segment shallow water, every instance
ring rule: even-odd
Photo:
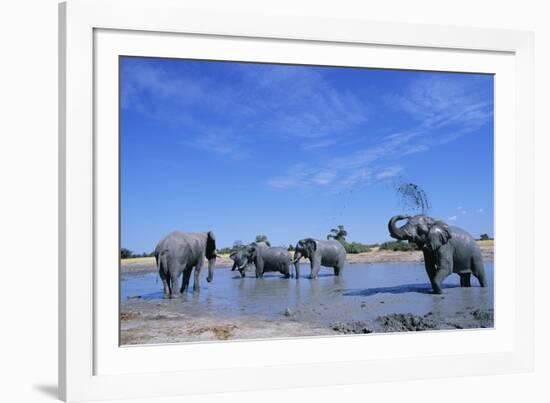
[[[404,263],[352,264],[346,266],[342,276],[336,277],[329,268],[322,268],[318,280],[307,279],[310,270],[307,264],[301,266],[301,279],[284,279],[279,273],[266,273],[264,279],[256,279],[252,271],[247,272],[247,277],[241,278],[238,272],[231,272],[229,268],[216,269],[213,283],[207,283],[204,274],[201,279],[201,291],[197,294],[189,293],[178,299],[163,299],[162,284],[156,272],[143,275],[126,274],[121,278],[121,302],[137,298],[143,301],[155,302],[152,306],[160,307],[164,310],[177,312],[183,310],[194,315],[210,315],[228,317],[239,317],[254,315],[276,320],[286,313],[294,319],[324,324],[345,320],[358,320],[387,314],[408,312],[419,315],[434,312],[443,316],[479,308],[493,309],[493,262],[485,261],[485,267],[488,283],[488,288],[480,288],[476,279],[472,275],[472,288],[459,288],[459,275],[453,274],[447,278],[443,286],[443,295],[433,295],[423,264]]]

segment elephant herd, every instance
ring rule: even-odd
[[[250,264],[254,264],[256,268],[256,278],[262,278],[264,272],[277,271],[284,275],[285,279],[291,277],[291,264],[294,268],[294,278],[300,279],[300,267],[299,262],[302,257],[309,259],[311,266],[311,271],[310,278],[313,279],[317,278],[321,266],[332,267],[336,276],[340,275],[344,267],[346,256],[346,250],[340,242],[333,240],[318,240],[311,238],[307,238],[299,241],[296,245],[293,259],[287,249],[282,247],[270,247],[264,242],[255,242],[230,255],[230,257],[234,262],[232,270],[238,269],[242,277],[244,277],[246,267]]]
[[[486,286],[485,272],[480,248],[472,236],[462,229],[425,215],[408,216],[396,215],[389,220],[388,229],[391,236],[398,240],[406,240],[415,244],[423,253],[425,268],[434,293],[440,294],[443,280],[451,274],[456,272],[460,277],[461,287],[470,287],[470,278],[473,273],[482,288]],[[254,242],[229,255],[234,263],[231,271],[238,270],[243,278],[247,266],[254,264],[256,278],[262,278],[265,272],[280,272],[286,278],[300,278],[300,258],[309,259],[311,268],[310,279],[316,279],[321,266],[332,267],[336,277],[342,275],[346,259],[346,252],[344,246],[336,240],[321,240],[306,238],[297,242],[293,258],[285,247],[270,247],[266,242]],[[208,282],[212,282],[217,254],[215,236],[212,231],[201,233],[185,233],[174,230],[159,242],[154,252],[157,268],[163,284],[165,296],[173,297],[187,292],[191,274],[194,268],[194,277],[193,292],[199,291],[199,280],[205,257],[208,262]],[[407,220],[406,224],[398,228],[397,221]],[[182,274],[182,283],[180,287],[179,278]]]

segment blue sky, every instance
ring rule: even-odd
[[[121,58],[121,227],[122,246],[137,252],[150,252],[164,235],[175,229],[192,232],[214,230],[219,247],[230,246],[237,240],[249,242],[258,234],[266,234],[274,245],[295,244],[298,239],[310,236],[324,239],[331,228],[343,223],[348,232],[348,241],[372,243],[388,240],[387,220],[396,213],[416,213],[406,209],[396,193],[396,185],[411,181],[425,190],[432,204],[429,214],[466,229],[476,237],[483,233],[493,235],[493,75],[239,63],[145,58]]]

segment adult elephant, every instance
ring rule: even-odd
[[[186,233],[175,231],[169,234],[158,243],[154,253],[159,274],[164,286],[164,292],[165,296],[175,297],[187,291],[192,270],[194,269],[194,278],[193,291],[196,292],[200,289],[199,285],[200,273],[203,266],[205,257],[208,261],[208,272],[207,281],[212,282],[214,268],[217,255],[215,237],[213,231],[198,233]],[[181,288],[179,286],[179,277],[183,272],[183,276]]]
[[[486,277],[480,248],[471,235],[463,229],[454,226],[450,226],[443,222],[425,215],[417,215],[412,217],[404,215],[398,215],[391,218],[388,224],[389,234],[396,239],[414,242],[423,252],[426,271],[430,280],[434,293],[441,294],[441,283],[453,272],[459,274],[461,287],[471,287],[470,278],[472,274],[477,278],[481,287],[486,287]],[[407,220],[405,225],[397,228],[397,221]]]
[[[261,242],[258,243],[254,242],[247,248],[249,260],[255,264],[256,268],[256,278],[262,278],[264,273],[277,271],[284,275],[285,279],[290,277],[290,271],[291,257],[287,249],[282,247],[268,247],[265,243]]]
[[[347,254],[342,244],[335,240],[318,240],[311,238],[301,239],[296,245],[293,262],[295,267],[295,273],[297,280],[300,275],[299,262],[302,257],[310,259],[311,271],[310,278],[313,279],[317,278],[321,266],[329,267],[333,267],[335,276],[341,275],[343,270]]]
[[[246,276],[245,275],[245,270],[248,265],[252,263],[249,256],[247,249],[241,249],[229,255],[230,259],[234,261],[231,271],[235,271],[237,268],[242,277]]]

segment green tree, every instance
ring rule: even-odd
[[[334,239],[342,243],[346,242],[346,237],[348,234],[343,225],[339,225],[335,228],[331,229],[329,234],[327,235],[327,239]]]
[[[294,251],[295,249],[293,245],[291,244],[289,244],[288,249],[288,251]]]
[[[130,250],[126,248],[121,248],[120,251],[120,255],[121,259],[127,259],[132,257],[133,256],[133,252]]]
[[[255,242],[264,242],[269,246],[271,246],[269,241],[266,235],[260,234],[255,237]]]
[[[479,239],[482,240],[490,240],[490,238],[488,234],[484,233],[485,234],[481,234]]]

